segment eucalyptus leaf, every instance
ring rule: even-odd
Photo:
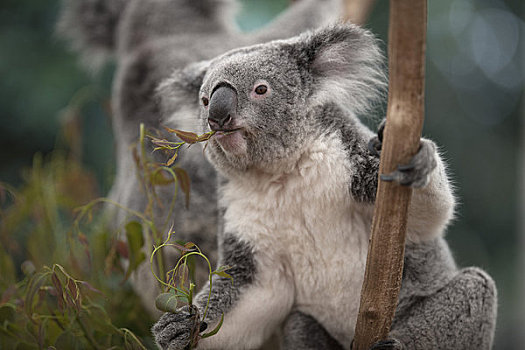
[[[227,278],[233,280],[233,277],[225,272],[223,271],[215,271],[211,273],[225,278]]]
[[[161,311],[168,312],[176,313],[177,311],[178,299],[178,295],[171,293],[163,293],[159,295],[158,295],[156,299],[155,300],[155,305],[157,309]]]
[[[167,131],[171,133],[175,133],[180,139],[189,144],[192,144],[198,142],[200,136],[192,132],[184,131],[167,127],[164,127]]]
[[[211,331],[207,333],[201,335],[201,338],[206,338],[214,335],[218,333],[218,332],[222,326],[224,318],[224,313],[222,313],[221,318],[219,322],[215,328]]]
[[[132,221],[127,223],[125,227],[126,235],[128,244],[129,264],[128,269],[126,272],[125,279],[129,278],[132,272],[136,270],[139,265],[146,259],[146,256],[142,249],[144,245],[144,239],[143,235],[142,226],[138,221]]]
[[[57,349],[69,349],[73,350],[75,349],[79,349],[79,338],[74,335],[71,331],[67,330],[66,330],[58,337],[54,344]]]
[[[178,181],[181,189],[185,195],[186,207],[189,207],[190,199],[190,186],[191,184],[190,179],[188,174],[184,169],[177,167],[173,168],[173,172],[174,171]]]
[[[16,308],[14,305],[10,304],[6,304],[0,307],[0,325],[2,325],[6,322],[15,322]]]

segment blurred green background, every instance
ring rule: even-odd
[[[477,265],[485,269],[495,278],[499,291],[499,314],[495,349],[521,349],[524,342],[525,307],[524,236],[523,216],[525,147],[523,143],[523,100],[525,73],[525,6],[521,0],[429,0],[426,94],[426,117],[424,135],[436,141],[441,147],[455,185],[459,204],[455,222],[448,231],[448,238],[459,266]],[[16,186],[22,183],[21,175],[23,167],[30,167],[35,153],[48,153],[63,142],[60,131],[70,118],[65,107],[77,104],[81,106],[81,157],[86,167],[96,174],[101,195],[105,195],[110,188],[115,167],[110,120],[102,102],[109,98],[113,68],[109,67],[95,77],[82,70],[77,59],[54,34],[54,26],[60,5],[58,0],[1,0],[0,10],[0,181]],[[237,21],[243,29],[249,30],[262,25],[287,6],[286,0],[245,0]],[[388,1],[377,1],[366,27],[382,38],[386,49],[388,25]]]

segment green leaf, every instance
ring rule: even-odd
[[[87,310],[83,310],[79,316],[85,320],[85,324],[89,324],[94,331],[98,331],[104,334],[115,334],[115,328],[112,323],[110,318],[107,313],[103,307],[97,304],[91,304]]]
[[[12,304],[6,304],[0,307],[0,325],[3,325],[6,321],[9,322],[14,322],[15,320],[16,310],[16,306]]]
[[[125,280],[127,280],[133,271],[135,271],[138,267],[146,258],[146,256],[142,249],[144,245],[144,239],[142,229],[142,225],[136,221],[132,221],[127,223],[125,227],[126,235],[128,243],[129,263],[128,270],[126,271]]]
[[[70,294],[73,299],[74,305],[78,313],[79,311],[80,313],[81,303],[82,301],[80,292],[77,285],[72,279],[68,278],[67,283],[67,287]]]
[[[172,165],[175,161],[178,156],[178,152],[175,152],[171,158],[170,156],[170,159],[166,162],[166,166],[168,166],[168,167]]]
[[[159,295],[158,295],[156,299],[155,300],[155,305],[157,309],[161,311],[168,312],[176,313],[177,311],[178,299],[178,295],[171,293],[163,293]]]
[[[45,281],[47,276],[45,273],[35,273],[30,280],[26,292],[26,296],[24,301],[26,314],[31,317],[33,313],[33,302],[34,297],[42,285]]]
[[[227,265],[222,265],[218,267],[215,271],[216,272],[220,272],[228,270],[232,268],[231,266]]]
[[[174,182],[175,182],[175,178],[166,175],[166,172],[161,169],[163,168],[159,168],[155,169],[151,174],[149,178],[152,185],[168,185]],[[169,166],[172,164],[166,164]]]
[[[189,144],[193,144],[197,142],[198,142],[199,136],[196,134],[192,132],[184,131],[167,127],[164,127],[167,131],[171,133],[175,133],[180,139]]]
[[[188,268],[186,264],[180,264],[176,272],[174,277],[175,281],[174,281],[177,286],[183,287],[186,282],[187,281],[189,276],[189,272]]]
[[[100,294],[104,294],[100,290],[94,287],[89,283],[85,281],[79,281],[80,285],[86,287],[89,291]]]
[[[58,337],[54,344],[57,349],[70,349],[74,350],[79,348],[79,339],[70,331],[66,330]]]
[[[223,265],[219,267],[214,271],[213,270],[212,275],[214,274],[224,278],[227,278],[231,280],[232,286],[233,284],[233,277],[229,274],[225,272],[226,270],[231,269],[231,266],[225,265]]]
[[[177,167],[173,169],[177,178],[179,182],[179,185],[181,189],[185,195],[186,203],[186,207],[188,208],[189,207],[190,199],[190,184],[191,184],[189,175],[187,173],[184,169]]]
[[[201,142],[209,140],[215,133],[215,131],[211,131],[211,132],[206,133],[202,135],[198,136],[197,141],[197,142]]]
[[[64,299],[65,301],[63,288],[60,280],[55,272],[53,272],[51,278],[53,284],[57,294],[58,306],[60,311],[63,312],[64,310]]]
[[[192,282],[190,282],[189,289],[188,304],[191,305],[193,304],[193,298],[194,292],[196,285]]]
[[[223,323],[224,317],[224,313],[222,313],[221,318],[218,324],[213,330],[208,333],[203,334],[202,333],[201,338],[206,338],[214,335],[217,334],[221,327]]]
[[[225,272],[223,271],[215,271],[211,273],[225,278],[226,278],[234,280],[233,279],[233,277]]]

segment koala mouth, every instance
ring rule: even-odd
[[[216,130],[215,134],[215,137],[220,137],[229,135],[242,130],[242,128],[236,128],[234,129],[230,129]]]
[[[236,154],[238,155],[246,153],[247,146],[244,129],[242,128],[236,128],[234,129],[226,129],[216,130],[216,131],[212,138],[220,147],[223,151],[229,154]]]

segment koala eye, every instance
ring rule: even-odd
[[[262,84],[260,84],[254,90],[257,95],[263,95],[267,92],[268,88],[266,85]]]
[[[209,102],[209,99],[206,97],[202,97],[201,99],[202,103],[205,107],[208,106]]]

